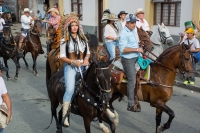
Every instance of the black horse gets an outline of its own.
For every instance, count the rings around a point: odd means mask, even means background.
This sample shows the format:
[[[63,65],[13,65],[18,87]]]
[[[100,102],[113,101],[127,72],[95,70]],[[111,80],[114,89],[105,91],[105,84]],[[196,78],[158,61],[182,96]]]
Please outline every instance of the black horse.
[[[16,66],[16,74],[14,78],[16,81],[18,77],[18,71],[19,63],[17,59],[17,47],[12,34],[11,29],[9,24],[5,24],[3,27],[3,32],[2,36],[0,40],[0,56],[3,57],[5,66],[8,68],[7,60],[11,58],[14,62]],[[10,80],[10,77],[8,72],[7,70],[6,77],[7,75],[7,80]]]
[[[108,95],[110,88],[110,84],[111,73],[109,69],[107,64],[103,62],[99,62],[97,63],[93,62],[88,69],[82,81],[76,85],[76,88],[79,88],[74,92],[78,95],[75,95],[71,104],[71,112],[75,114],[79,115],[83,117],[86,133],[91,133],[90,128],[90,124],[96,117],[100,119],[109,124],[111,129],[112,133],[115,133],[115,125],[109,118],[106,113],[106,104],[109,99]],[[58,81],[64,76],[64,72],[65,71],[61,70],[52,75],[50,79],[49,81],[48,79],[47,89],[49,97],[51,102],[52,122],[53,118],[54,117],[56,121],[57,129],[57,133],[62,133],[62,128],[61,124],[62,118],[62,107],[59,112],[59,116],[57,119],[57,112],[56,110],[60,102],[60,104],[62,104],[64,92],[62,89],[62,84]],[[47,63],[47,71],[46,71],[48,74],[48,69],[49,67]]]

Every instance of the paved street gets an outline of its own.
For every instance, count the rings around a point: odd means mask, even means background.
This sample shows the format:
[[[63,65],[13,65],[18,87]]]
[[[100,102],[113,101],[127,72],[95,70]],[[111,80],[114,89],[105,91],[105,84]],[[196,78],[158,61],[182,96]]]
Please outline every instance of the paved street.
[[[20,62],[22,69],[19,74],[18,80],[14,80],[15,70],[14,64],[10,59],[9,61],[10,71],[11,81],[6,81],[5,72],[3,76],[5,80],[9,94],[12,100],[13,106],[13,117],[12,121],[5,130],[5,133],[56,133],[56,127],[54,119],[50,129],[44,130],[49,124],[51,119],[50,104],[45,83],[45,64],[46,58],[44,58],[44,55],[40,55],[37,60],[37,64],[38,76],[36,77],[32,72],[32,59],[30,53],[26,57],[29,64],[29,69],[26,68],[22,59]],[[173,95],[171,99],[167,104],[175,113],[175,117],[173,121],[170,129],[165,131],[165,133],[200,133],[200,93],[198,92],[188,90],[174,86],[174,90]],[[155,113],[156,115],[155,108],[150,107],[148,103],[141,102],[142,111],[139,113],[134,113],[126,111],[127,103],[126,98],[121,102],[115,101],[114,106],[119,114],[119,124],[116,129],[116,133],[155,133]],[[71,114],[71,126],[63,131],[65,132],[70,133],[85,133],[82,117]],[[94,133],[102,133],[102,132],[98,125],[98,122],[91,122],[91,132]],[[167,121],[168,117],[165,113],[163,113],[162,124]],[[43,45],[45,40],[45,39],[41,37]]]

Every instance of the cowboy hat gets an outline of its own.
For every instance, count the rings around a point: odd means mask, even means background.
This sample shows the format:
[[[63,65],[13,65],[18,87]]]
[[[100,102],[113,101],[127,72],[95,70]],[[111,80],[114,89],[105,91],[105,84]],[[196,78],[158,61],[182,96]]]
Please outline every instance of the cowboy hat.
[[[32,11],[28,8],[24,8],[24,11],[21,13],[26,13],[27,12],[32,13]]]
[[[140,13],[145,13],[143,9],[142,8],[138,8],[136,11],[135,15],[139,14]]]
[[[59,12],[56,8],[51,8],[51,10],[50,8],[48,12],[52,12],[52,11],[56,13],[58,16]]]
[[[129,14],[124,11],[120,11],[119,15],[118,13],[118,18],[120,18],[120,15],[124,14],[128,15],[126,14]]]
[[[110,15],[109,13],[108,20],[112,20],[115,21],[119,20],[114,13],[111,13]]]

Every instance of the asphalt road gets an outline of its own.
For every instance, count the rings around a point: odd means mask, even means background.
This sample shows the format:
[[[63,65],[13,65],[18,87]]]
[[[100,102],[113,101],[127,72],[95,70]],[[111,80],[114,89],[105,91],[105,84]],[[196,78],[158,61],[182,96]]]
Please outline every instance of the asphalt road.
[[[37,64],[38,76],[34,76],[32,72],[32,59],[30,53],[26,57],[27,61],[29,64],[29,69],[26,68],[22,59],[20,62],[22,69],[19,74],[18,80],[14,80],[13,78],[15,74],[15,68],[14,64],[10,59],[8,63],[10,68],[10,76],[12,77],[11,81],[6,81],[6,77],[4,72],[3,77],[5,81],[8,91],[12,101],[13,107],[13,118],[11,122],[5,130],[5,133],[56,133],[56,125],[54,120],[50,128],[46,130],[43,130],[49,125],[51,118],[50,105],[50,101],[49,101],[45,83],[45,64],[46,58],[44,58],[44,55],[40,55],[37,60]],[[175,117],[170,128],[164,132],[166,133],[200,133],[200,93],[196,92],[177,87],[174,87],[173,95],[171,99],[167,104],[175,113]],[[119,114],[119,124],[116,129],[116,133],[155,133],[155,113],[156,115],[155,108],[150,107],[149,103],[141,102],[141,106],[142,110],[140,113],[134,113],[126,111],[127,103],[126,98],[121,102],[115,101],[114,106]],[[71,114],[71,124],[69,128],[65,128],[63,132],[72,133],[85,133],[83,119],[79,116]],[[98,122],[91,122],[91,132],[94,133],[102,133],[102,132],[98,125]],[[162,125],[167,121],[168,117],[165,113],[163,113],[162,120]],[[44,38],[41,40],[45,40]]]

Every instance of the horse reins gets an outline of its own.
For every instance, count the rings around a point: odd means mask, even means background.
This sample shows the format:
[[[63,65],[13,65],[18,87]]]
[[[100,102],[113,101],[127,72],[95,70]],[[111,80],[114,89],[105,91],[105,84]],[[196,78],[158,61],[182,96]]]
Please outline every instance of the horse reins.
[[[164,40],[164,43],[162,44],[165,44],[167,39],[171,37],[171,36],[166,37],[161,33],[159,27],[158,30],[160,37],[161,41]]]

